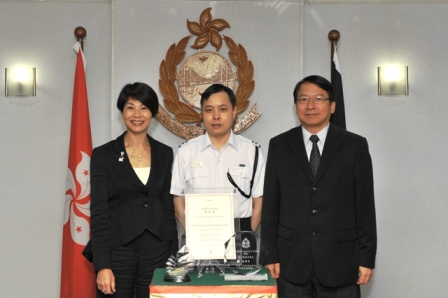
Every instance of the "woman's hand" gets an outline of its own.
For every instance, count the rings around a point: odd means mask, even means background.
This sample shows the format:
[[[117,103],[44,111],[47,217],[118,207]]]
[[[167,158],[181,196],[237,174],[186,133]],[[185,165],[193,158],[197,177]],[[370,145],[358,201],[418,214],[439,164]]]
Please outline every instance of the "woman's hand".
[[[97,283],[98,289],[102,292],[107,295],[111,295],[115,293],[115,280],[114,275],[111,269],[107,268],[103,268],[105,269],[100,269],[97,274]]]

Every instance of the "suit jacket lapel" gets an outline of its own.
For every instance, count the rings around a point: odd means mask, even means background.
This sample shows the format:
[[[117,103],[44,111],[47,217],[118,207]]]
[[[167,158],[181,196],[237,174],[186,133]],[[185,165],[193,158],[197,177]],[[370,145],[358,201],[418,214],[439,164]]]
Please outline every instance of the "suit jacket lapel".
[[[151,169],[150,174],[148,180],[146,184],[146,187],[151,187],[160,179],[160,175],[163,171],[163,165],[162,161],[165,160],[161,155],[162,153],[160,149],[161,149],[161,147],[158,142],[156,142],[153,138],[148,135],[148,139],[151,147]]]
[[[145,186],[138,177],[131,165],[125,149],[124,142],[124,133],[115,140],[114,152],[112,150],[109,156],[118,174],[125,180],[134,185],[138,187],[144,186],[149,187],[150,181],[153,181],[152,185],[155,183],[154,178],[155,175],[152,174],[154,170],[154,164],[158,165],[158,159],[153,157],[153,155],[157,149],[154,149],[154,147],[158,148],[153,139],[148,136],[150,142],[151,148],[151,154],[152,162],[150,175],[147,182]],[[156,166],[156,170],[160,168],[160,166]],[[119,158],[123,155],[123,159]]]
[[[109,158],[111,159],[111,161],[117,172],[123,179],[136,186],[143,186],[132,167],[128,158],[124,144],[124,137],[125,133],[121,134],[115,141],[114,151],[111,151]]]
[[[304,142],[303,141],[302,127],[300,126],[292,130],[291,129],[291,134],[289,139],[291,140],[290,143],[291,148],[299,164],[302,168],[305,173],[312,182],[314,180],[311,170]]]
[[[340,147],[341,141],[339,137],[340,133],[340,129],[330,123],[329,129],[326,137],[325,142],[318,169],[315,178],[314,182],[316,183],[322,176],[329,166],[334,158]]]

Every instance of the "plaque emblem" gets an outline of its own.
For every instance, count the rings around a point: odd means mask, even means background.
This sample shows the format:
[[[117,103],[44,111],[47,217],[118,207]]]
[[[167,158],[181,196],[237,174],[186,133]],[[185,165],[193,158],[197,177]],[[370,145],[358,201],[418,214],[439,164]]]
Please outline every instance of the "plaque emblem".
[[[250,241],[246,238],[245,237],[242,241],[242,248],[247,249],[250,247]]]
[[[250,105],[249,98],[255,89],[255,82],[253,78],[254,68],[252,62],[248,59],[246,51],[241,44],[237,44],[228,36],[221,36],[219,32],[226,28],[230,28],[228,22],[222,19],[212,19],[210,7],[201,12],[199,23],[187,21],[187,27],[191,34],[183,38],[176,44],[171,45],[160,65],[159,72],[160,72],[159,89],[162,95],[165,108],[161,105],[156,118],[172,132],[188,140],[206,132],[201,126],[202,122],[202,115],[200,111],[200,101],[201,95],[206,88],[215,83],[220,83],[234,90],[237,100],[237,114],[244,112]],[[244,117],[236,121],[233,128],[234,134],[239,134],[255,122],[261,114],[257,110],[256,102],[249,110]],[[199,50],[185,59],[187,43],[196,35],[194,43],[191,48]],[[224,41],[228,49],[229,61],[219,53]],[[209,43],[215,48],[217,52],[203,50]],[[232,65],[236,66],[236,71]]]

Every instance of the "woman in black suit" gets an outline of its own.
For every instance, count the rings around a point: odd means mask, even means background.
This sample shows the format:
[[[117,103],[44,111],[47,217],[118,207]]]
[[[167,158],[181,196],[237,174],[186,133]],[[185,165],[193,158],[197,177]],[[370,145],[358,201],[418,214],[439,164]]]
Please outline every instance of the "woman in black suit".
[[[177,231],[172,197],[170,193],[171,170],[173,158],[173,150],[149,136],[147,131],[152,119],[158,113],[158,98],[153,89],[144,83],[127,84],[122,90],[117,101],[117,105],[127,130],[115,140],[94,149],[91,158],[91,246],[94,268],[97,273],[97,297],[108,295],[121,298],[149,297],[149,287],[155,268],[164,267],[166,261],[169,256],[176,253],[178,247],[177,238]]]

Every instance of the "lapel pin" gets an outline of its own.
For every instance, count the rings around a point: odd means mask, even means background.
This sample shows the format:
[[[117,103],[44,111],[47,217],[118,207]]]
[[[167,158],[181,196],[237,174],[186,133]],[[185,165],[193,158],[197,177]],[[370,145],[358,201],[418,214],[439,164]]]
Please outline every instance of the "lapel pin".
[[[124,152],[121,152],[121,156],[118,160],[120,161],[118,162],[123,162],[124,158]]]

